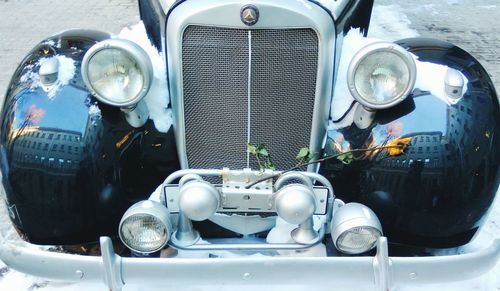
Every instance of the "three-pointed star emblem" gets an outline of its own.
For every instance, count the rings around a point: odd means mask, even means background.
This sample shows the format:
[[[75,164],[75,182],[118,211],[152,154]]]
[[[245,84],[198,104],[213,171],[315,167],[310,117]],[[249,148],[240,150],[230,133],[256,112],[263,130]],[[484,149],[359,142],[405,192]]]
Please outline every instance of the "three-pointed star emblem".
[[[243,23],[249,26],[253,25],[258,21],[259,15],[259,13],[258,8],[252,5],[247,5],[241,8],[241,19]]]

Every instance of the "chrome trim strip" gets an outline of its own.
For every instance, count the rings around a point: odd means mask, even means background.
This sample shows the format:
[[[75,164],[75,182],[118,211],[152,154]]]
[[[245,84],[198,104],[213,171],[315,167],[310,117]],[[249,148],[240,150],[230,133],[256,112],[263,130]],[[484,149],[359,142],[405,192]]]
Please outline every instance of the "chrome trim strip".
[[[202,25],[251,30],[255,29],[292,28],[311,28],[317,33],[319,44],[318,65],[315,100],[309,148],[313,151],[320,152],[327,128],[332,92],[335,42],[335,27],[330,16],[323,8],[311,2],[282,0],[260,0],[251,2],[260,10],[260,17],[258,22],[250,28],[240,21],[241,0],[217,0],[213,1],[197,0],[191,0],[180,4],[170,14],[167,25],[167,43],[169,80],[174,119],[173,123],[181,168],[189,168],[186,152],[183,95],[182,64],[182,39],[185,28],[190,25]],[[315,171],[319,166],[310,164],[308,171]]]
[[[252,58],[252,33],[250,29],[248,32],[248,68],[247,101],[247,144],[249,144],[251,139],[251,80]],[[249,168],[250,166],[250,154],[247,150],[247,160],[246,167]]]

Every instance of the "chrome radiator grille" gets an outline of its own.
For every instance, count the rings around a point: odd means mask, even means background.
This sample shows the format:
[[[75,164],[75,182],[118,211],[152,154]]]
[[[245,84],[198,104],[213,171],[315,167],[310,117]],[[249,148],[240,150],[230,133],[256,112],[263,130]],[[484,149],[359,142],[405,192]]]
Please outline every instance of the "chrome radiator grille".
[[[315,95],[318,60],[318,38],[313,29],[276,29],[248,30],[198,26],[188,26],[184,32],[182,45],[183,93],[186,151],[189,168],[219,168],[223,167],[240,168],[249,166],[256,168],[253,158],[248,156],[246,149],[248,142],[255,144],[264,144],[271,154],[273,163],[280,169],[295,165],[294,158],[300,148],[309,145]]]

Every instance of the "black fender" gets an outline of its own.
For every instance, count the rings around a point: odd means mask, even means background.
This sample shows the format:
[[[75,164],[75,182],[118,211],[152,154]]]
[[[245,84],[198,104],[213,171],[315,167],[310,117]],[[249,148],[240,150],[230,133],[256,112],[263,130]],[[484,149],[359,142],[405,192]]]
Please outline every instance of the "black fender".
[[[150,119],[142,128],[133,128],[126,121],[120,109],[103,104],[93,97],[84,84],[80,72],[81,61],[86,51],[94,44],[110,37],[108,33],[86,30],[71,30],[51,37],[41,42],[31,50],[16,70],[9,85],[1,114],[0,143],[0,163],[8,210],[13,223],[26,239],[36,244],[79,244],[98,240],[100,235],[116,236],[118,223],[125,209],[134,202],[148,197],[168,174],[179,168],[172,129],[166,133],[158,132]],[[41,59],[56,56],[73,61],[74,67],[73,75],[69,81],[52,91],[43,88],[38,82],[38,72]]]
[[[400,156],[379,155],[368,159],[362,159],[349,165],[343,165],[336,162],[329,162],[320,169],[333,183],[337,197],[347,202],[354,201],[366,204],[381,218],[385,234],[390,242],[421,247],[443,248],[460,246],[468,242],[483,223],[494,198],[499,182],[500,148],[500,109],[497,95],[492,82],[487,73],[478,61],[467,52],[452,44],[432,39],[412,38],[396,42],[423,61],[445,65],[460,71],[468,80],[466,93],[456,104],[450,105],[429,94],[416,94],[409,97],[401,104],[391,109],[378,111],[373,125],[365,130],[360,130],[354,125],[330,133],[326,153],[333,153],[335,144],[349,143],[351,148],[362,148],[381,143],[381,139],[392,131],[395,136],[412,137],[411,146],[408,152]]]

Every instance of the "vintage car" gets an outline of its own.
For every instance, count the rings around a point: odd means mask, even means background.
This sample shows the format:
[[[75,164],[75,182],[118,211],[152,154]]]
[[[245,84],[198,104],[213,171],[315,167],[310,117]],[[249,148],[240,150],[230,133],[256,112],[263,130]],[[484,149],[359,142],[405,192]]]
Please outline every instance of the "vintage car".
[[[500,255],[500,240],[476,252],[436,257],[437,250],[466,245],[478,231],[490,209],[499,183],[500,118],[498,98],[489,76],[476,59],[453,44],[433,39],[414,38],[391,42],[366,37],[373,0],[176,0],[139,0],[144,41],[91,30],[72,30],[51,36],[34,47],[14,72],[1,114],[0,161],[6,206],[14,227],[26,243],[13,242],[5,236],[0,249],[0,259],[14,269],[37,276],[69,281],[103,281],[111,291],[130,283],[151,283],[209,285],[322,284],[329,287],[347,283],[386,291],[401,286],[461,280],[484,274],[496,264]]]

